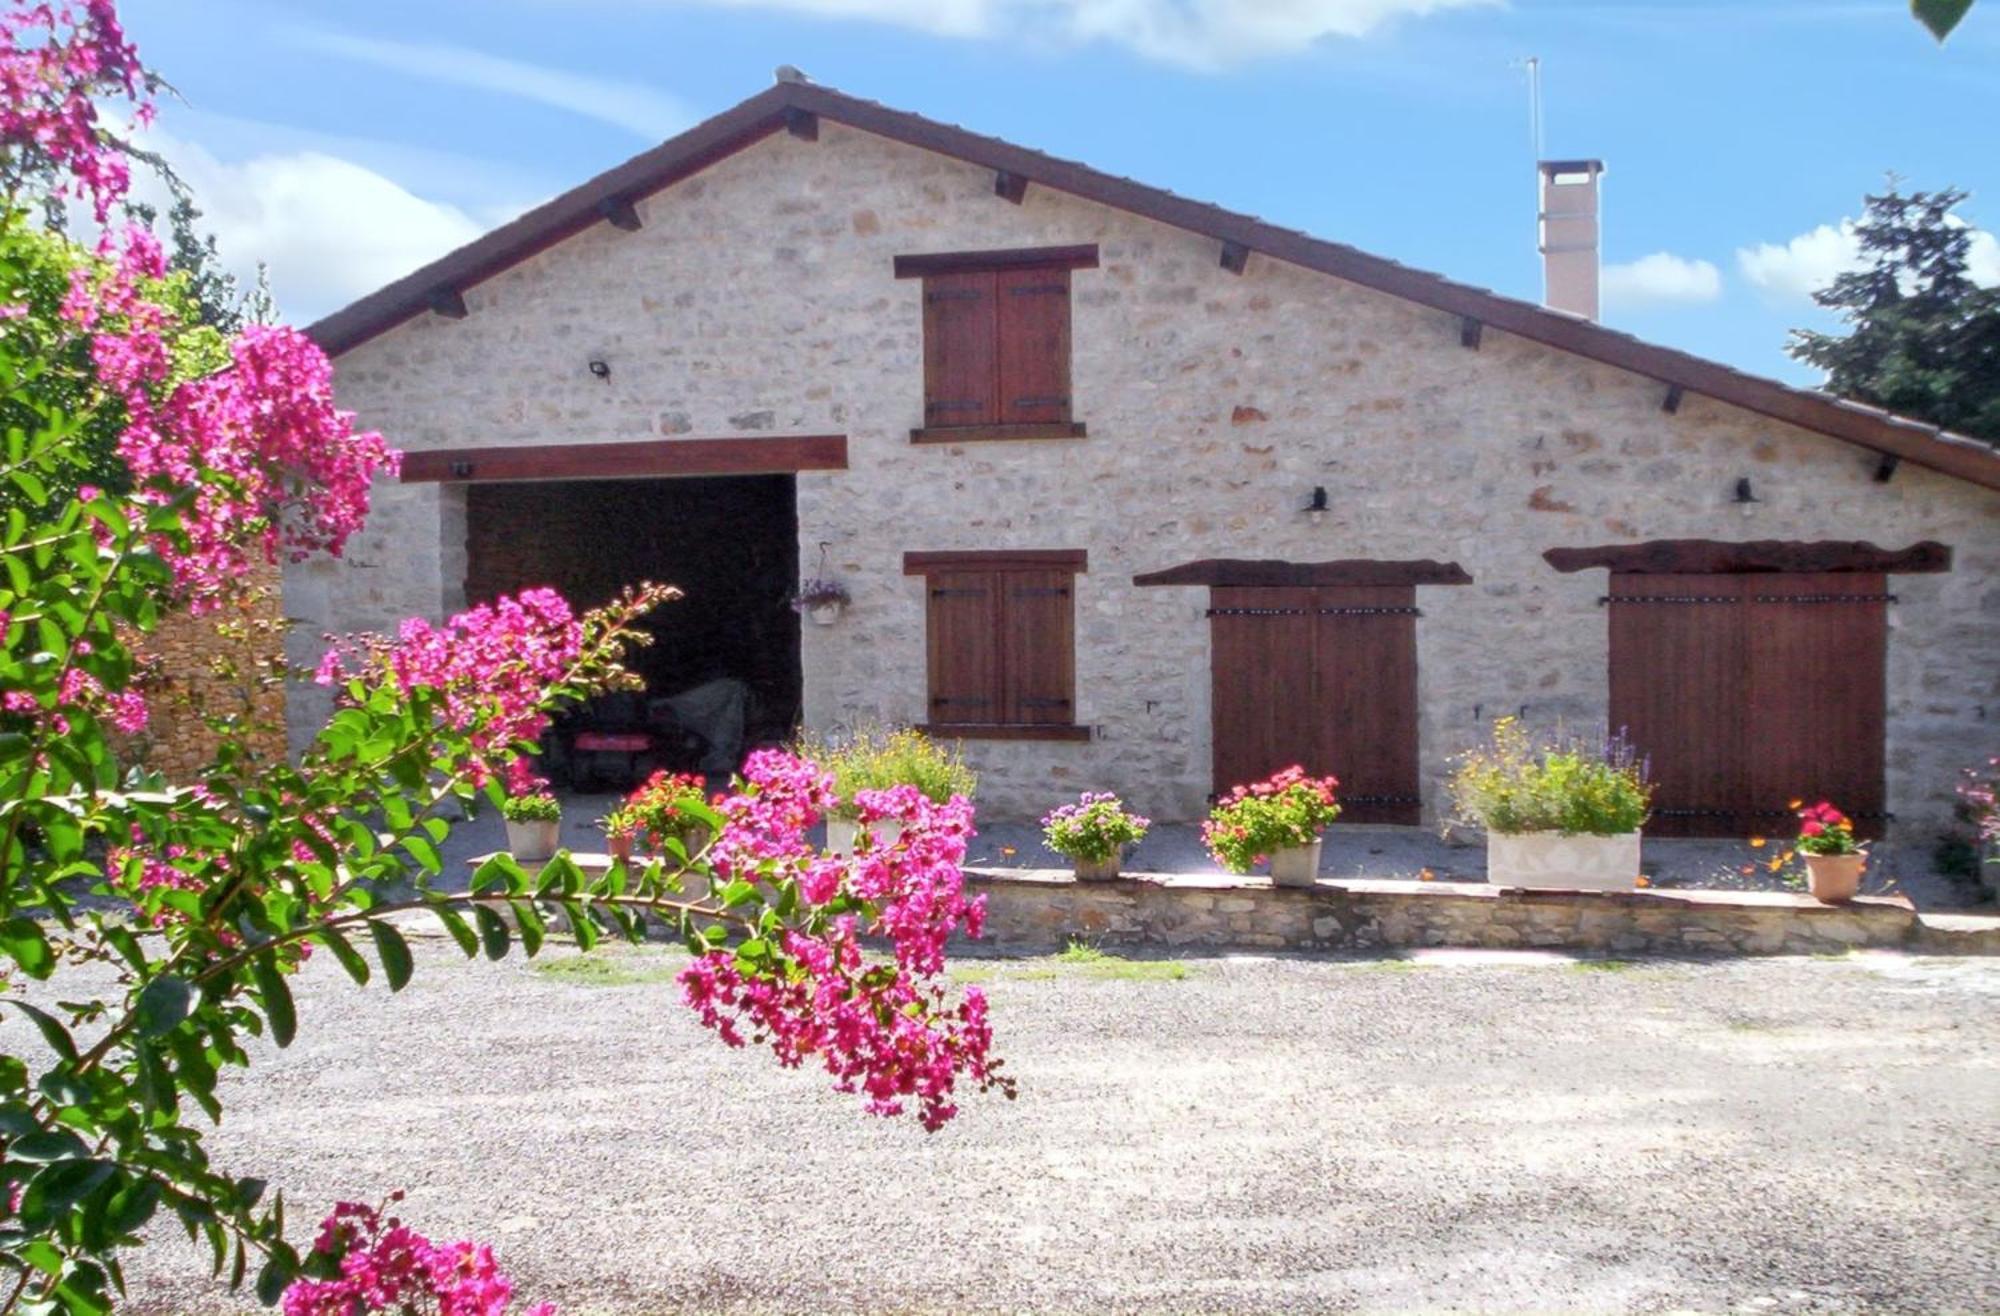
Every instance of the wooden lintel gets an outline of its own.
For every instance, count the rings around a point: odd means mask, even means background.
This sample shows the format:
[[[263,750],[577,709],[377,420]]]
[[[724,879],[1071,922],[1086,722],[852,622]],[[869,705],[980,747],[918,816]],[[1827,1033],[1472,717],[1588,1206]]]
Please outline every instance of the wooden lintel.
[[[440,288],[432,291],[428,296],[428,307],[436,314],[443,317],[456,320],[467,318],[469,311],[462,294],[458,290],[450,288]]]
[[[1068,246],[929,253],[895,256],[893,262],[894,277],[901,279],[957,272],[1027,268],[1074,269],[1099,267],[1099,248],[1095,243]]]
[[[1873,473],[1874,482],[1886,484],[1890,482],[1894,477],[1902,460],[1894,454],[1886,454],[1881,455]]]
[[[934,572],[961,570],[1002,571],[1024,571],[1062,569],[1078,572],[1087,572],[1087,549],[1035,550],[1002,550],[909,551],[904,554],[904,575],[928,575]]]
[[[431,482],[599,479],[725,475],[781,474],[847,468],[847,440],[844,434],[758,438],[679,439],[447,449],[405,453],[400,478],[407,483]]]
[[[1483,334],[1483,323],[1476,318],[1468,316],[1461,319],[1461,345],[1467,349],[1479,350]]]
[[[1240,275],[1245,271],[1251,248],[1244,244],[1232,241],[1223,241],[1220,253],[1220,267],[1229,272]]]
[[[1007,171],[996,171],[994,189],[996,195],[1016,205],[1022,204],[1029,180],[1024,176]]]
[[[817,114],[795,107],[788,107],[784,112],[783,118],[786,130],[792,137],[807,141],[817,141],[819,136],[819,120]]]
[[[1681,385],[1674,384],[1668,387],[1661,403],[1661,411],[1670,414],[1678,413],[1685,394]]]
[[[597,209],[600,215],[615,228],[629,232],[638,230],[643,226],[633,201],[622,197],[608,197],[598,203]]]
[[[1270,560],[1213,559],[1194,561],[1133,577],[1134,586],[1186,585],[1220,587],[1378,586],[1455,585],[1472,584],[1472,578],[1458,563],[1427,560],[1345,560],[1305,563]]]
[[[1564,573],[1599,568],[1622,574],[1800,572],[1932,573],[1951,570],[1952,548],[1935,541],[1923,541],[1896,551],[1857,541],[1755,541],[1739,543],[1686,539],[1619,545],[1549,549],[1542,555],[1553,568]]]

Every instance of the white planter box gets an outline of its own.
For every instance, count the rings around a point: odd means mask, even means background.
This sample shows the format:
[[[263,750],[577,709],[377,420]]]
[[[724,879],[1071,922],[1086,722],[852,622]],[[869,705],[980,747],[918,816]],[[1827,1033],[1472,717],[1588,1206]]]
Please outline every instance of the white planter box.
[[[1488,880],[1491,885],[1521,888],[1564,890],[1633,890],[1640,871],[1641,832],[1611,836],[1569,835],[1557,832],[1514,834],[1488,833]]]
[[[827,822],[827,853],[841,857],[848,857],[854,853],[859,824],[851,820],[831,818]],[[868,825],[877,849],[893,844],[901,837],[903,824],[899,821],[884,818]]]
[[[519,861],[539,861],[551,858],[558,847],[560,826],[559,820],[546,820],[523,822],[507,820],[505,826],[509,851]]]
[[[1311,886],[1317,883],[1323,843],[1323,838],[1316,838],[1310,845],[1277,850],[1270,857],[1270,869],[1274,885],[1295,886]]]

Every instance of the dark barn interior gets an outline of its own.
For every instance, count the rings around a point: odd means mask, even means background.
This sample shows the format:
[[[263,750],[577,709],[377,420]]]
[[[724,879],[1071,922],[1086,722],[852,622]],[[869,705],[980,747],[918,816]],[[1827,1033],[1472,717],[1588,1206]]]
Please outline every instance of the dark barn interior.
[[[628,585],[651,580],[678,586],[684,597],[661,607],[644,622],[655,643],[630,655],[629,664],[647,683],[644,697],[606,700],[563,719],[549,751],[553,774],[575,786],[618,785],[656,767],[717,773],[733,770],[740,749],[789,737],[801,709],[799,618],[788,603],[799,579],[795,478],[789,475],[586,481],[486,483],[467,486],[467,598],[472,604],[539,585],[556,588],[580,611],[607,601]],[[710,722],[717,706],[738,694],[744,723],[738,753],[719,753]]]

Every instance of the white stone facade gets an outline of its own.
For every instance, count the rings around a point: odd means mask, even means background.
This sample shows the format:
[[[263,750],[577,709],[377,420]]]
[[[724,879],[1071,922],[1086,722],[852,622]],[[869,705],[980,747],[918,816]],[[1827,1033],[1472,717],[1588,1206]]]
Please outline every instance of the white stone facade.
[[[1114,788],[1155,817],[1196,817],[1210,788],[1209,660],[1204,588],[1134,588],[1133,575],[1200,558],[1457,560],[1476,583],[1417,591],[1425,817],[1434,817],[1448,756],[1477,738],[1495,713],[1525,711],[1532,722],[1601,720],[1607,703],[1605,573],[1557,574],[1540,556],[1549,547],[1677,538],[1944,541],[1957,555],[1950,573],[1892,577],[1887,794],[1904,836],[1944,825],[1957,773],[2000,745],[2000,494],[1906,463],[1888,484],[1873,480],[1878,455],[1689,393],[1676,415],[1662,411],[1660,383],[1493,330],[1468,351],[1456,317],[1255,254],[1242,276],[1219,268],[1215,241],[1036,186],[1018,207],[994,196],[993,172],[823,121],[818,142],[776,134],[639,203],[640,231],[595,226],[466,291],[468,319],[422,315],[349,351],[337,361],[339,400],[402,449],[844,432],[851,468],[798,476],[801,558],[810,567],[823,540],[855,603],[838,626],[803,628],[806,719],[822,730],[855,719],[921,722],[925,713],[924,584],[901,569],[906,550],[1086,548],[1090,569],[1077,579],[1076,719],[1096,729],[1089,743],[968,742],[986,811],[1028,816],[1083,788]],[[891,277],[899,253],[1098,243],[1102,267],[1074,274],[1073,399],[1086,439],[914,446],[907,435],[923,418],[921,282]],[[347,560],[287,570],[295,661],[311,662],[323,632],[391,626],[405,614],[443,614],[463,602],[463,496],[439,485],[385,485]],[[291,701],[295,740],[316,724],[324,702],[306,690]],[[1332,511],[1317,525],[1300,511],[1314,485],[1328,488]],[[1744,510],[1732,498],[1745,475],[1761,501]],[[608,384],[583,368],[595,356],[613,365]]]

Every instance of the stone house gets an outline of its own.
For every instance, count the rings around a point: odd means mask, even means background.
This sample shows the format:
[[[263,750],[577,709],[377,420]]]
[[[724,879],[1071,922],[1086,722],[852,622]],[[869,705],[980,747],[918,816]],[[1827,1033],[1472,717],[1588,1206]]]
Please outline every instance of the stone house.
[[[645,576],[683,585],[647,674],[657,689],[727,673],[752,684],[770,726],[907,721],[959,738],[982,776],[982,810],[1029,817],[1082,788],[1113,788],[1158,818],[1197,817],[1212,792],[1296,760],[1343,777],[1352,822],[1434,822],[1450,757],[1506,713],[1540,724],[1627,726],[1661,781],[1657,834],[1736,835],[1782,826],[1790,796],[1827,794],[1875,828],[1921,837],[1947,824],[1956,774],[2000,744],[2000,454],[1972,440],[1645,343],[1595,324],[1596,162],[1544,165],[1544,249],[1554,309],[1525,303],[799,80],[783,82],[314,325],[336,362],[339,399],[409,455],[347,559],[286,569],[295,661],[311,664],[322,634],[442,614],[491,593],[548,582],[585,597]],[[835,575],[853,598],[834,625],[803,624],[783,605],[799,577]],[[297,690],[289,703],[295,741],[324,713],[319,691]]]

